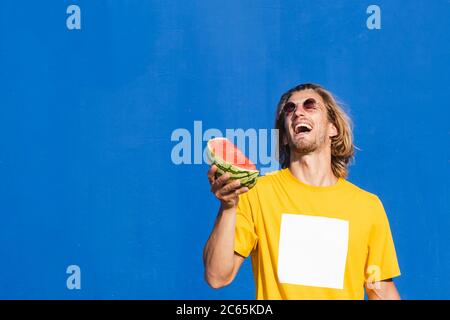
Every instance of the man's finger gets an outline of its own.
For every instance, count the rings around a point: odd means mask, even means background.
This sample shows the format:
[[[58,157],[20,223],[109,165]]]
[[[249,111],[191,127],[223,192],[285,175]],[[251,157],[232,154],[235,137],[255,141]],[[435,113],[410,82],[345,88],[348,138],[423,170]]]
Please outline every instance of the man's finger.
[[[240,189],[236,190],[237,195],[238,194],[242,194],[245,193],[249,191],[248,187],[241,187]]]
[[[215,180],[212,186],[213,191],[214,190],[218,190],[220,189],[226,184],[230,177],[230,174],[228,173],[223,174],[223,175],[216,179]]]
[[[237,196],[246,192],[249,190],[247,187],[240,187],[242,188],[232,190],[228,193],[224,195],[220,195],[222,196],[220,198],[225,201],[235,201]]]
[[[217,171],[217,166],[213,165],[212,165],[208,171],[207,173],[208,179],[211,185],[212,184],[213,184],[215,180],[215,174]]]
[[[232,180],[230,181],[222,187],[221,192],[221,194],[225,195],[226,194],[233,193],[238,189],[240,188],[240,181],[238,180]]]

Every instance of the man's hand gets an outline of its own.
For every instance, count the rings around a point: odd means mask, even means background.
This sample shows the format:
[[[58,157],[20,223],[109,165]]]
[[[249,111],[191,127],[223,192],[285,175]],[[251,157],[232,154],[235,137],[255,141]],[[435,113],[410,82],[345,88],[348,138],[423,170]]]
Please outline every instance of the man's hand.
[[[248,191],[248,187],[240,187],[240,180],[230,180],[230,174],[226,173],[216,179],[215,175],[217,171],[217,166],[212,165],[208,172],[208,179],[211,185],[211,192],[221,201],[222,209],[227,209],[232,208],[237,206],[239,198],[239,195]]]

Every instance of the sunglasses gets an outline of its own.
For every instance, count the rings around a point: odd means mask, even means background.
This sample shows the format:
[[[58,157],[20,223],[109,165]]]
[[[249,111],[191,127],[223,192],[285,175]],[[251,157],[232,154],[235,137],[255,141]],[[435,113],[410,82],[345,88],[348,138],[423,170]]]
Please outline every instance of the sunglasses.
[[[289,115],[295,111],[298,105],[293,102],[287,102],[283,107],[283,112],[285,115]],[[315,99],[311,98],[307,99],[303,102],[303,108],[306,110],[310,110],[316,108],[316,106],[317,104]]]

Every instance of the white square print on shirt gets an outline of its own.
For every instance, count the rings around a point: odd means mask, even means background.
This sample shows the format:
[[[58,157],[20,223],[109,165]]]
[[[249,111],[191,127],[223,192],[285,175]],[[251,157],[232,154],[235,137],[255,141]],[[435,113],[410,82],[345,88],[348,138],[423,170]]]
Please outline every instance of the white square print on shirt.
[[[349,227],[349,222],[345,220],[323,217],[284,213],[281,220],[278,261],[278,278],[280,283],[338,289],[343,289],[346,260],[348,249]]]

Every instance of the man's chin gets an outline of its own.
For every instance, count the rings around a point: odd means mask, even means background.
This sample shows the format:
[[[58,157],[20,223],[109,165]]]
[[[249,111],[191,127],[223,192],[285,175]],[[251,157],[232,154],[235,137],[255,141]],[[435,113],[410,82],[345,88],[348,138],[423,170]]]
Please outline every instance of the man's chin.
[[[302,142],[296,142],[291,148],[294,152],[298,154],[302,154],[302,155],[311,153],[317,149],[317,147],[315,144]]]

